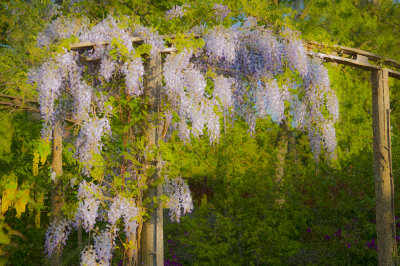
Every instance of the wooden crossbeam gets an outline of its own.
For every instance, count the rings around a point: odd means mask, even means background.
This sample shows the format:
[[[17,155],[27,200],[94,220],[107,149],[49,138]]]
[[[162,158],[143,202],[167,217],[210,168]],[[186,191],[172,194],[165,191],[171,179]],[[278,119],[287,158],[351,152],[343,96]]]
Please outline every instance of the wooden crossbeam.
[[[388,58],[368,52],[359,49],[335,45],[329,45],[312,41],[305,41],[304,44],[307,49],[310,56],[315,56],[320,58],[326,62],[333,62],[350,66],[369,71],[381,70],[383,66],[370,64],[368,60],[398,69],[400,70],[400,62],[396,60]],[[71,45],[71,50],[78,51],[91,49],[95,49],[98,47],[110,45],[108,42],[84,42]],[[393,78],[400,79],[400,71],[390,69],[388,71],[389,76]],[[132,37],[132,43],[139,44],[144,42],[143,38],[137,37]],[[170,53],[176,50],[174,47],[168,47],[160,51],[162,53]],[[329,51],[329,53],[315,53],[311,51],[314,49],[325,50]],[[161,35],[165,39],[169,38],[174,39],[176,35]],[[195,35],[195,38],[199,38],[199,35]],[[343,56],[344,55],[350,56],[350,58]],[[331,54],[333,50],[335,54]]]
[[[328,50],[333,51],[340,55],[342,54],[350,56],[354,59],[361,55],[367,57],[369,61],[379,62],[384,65],[399,69],[400,69],[400,62],[396,60],[388,58],[368,52],[359,49],[341,46],[339,45],[329,45],[312,41],[306,41],[305,44],[308,49],[312,49],[314,48],[324,50]]]
[[[0,94],[0,104],[3,108],[1,109],[8,108],[14,108],[19,110],[28,111],[39,113],[39,105],[37,101],[36,100],[26,99],[17,96],[13,96],[4,94]]]
[[[309,52],[308,54],[311,56],[315,56],[322,59],[323,61],[328,62],[332,62],[340,64],[346,65],[357,68],[370,71],[374,71],[384,69],[380,66],[371,64],[367,61],[361,60],[356,60],[349,58],[338,56],[325,54],[321,53],[317,53]],[[392,69],[388,69],[388,75],[393,78],[400,79],[400,72]]]
[[[110,42],[81,42],[83,43],[78,43],[70,45],[70,49],[75,51],[91,49],[96,49],[96,47],[103,46],[108,46]],[[140,37],[132,37],[131,39],[132,43],[136,44],[140,44],[144,42],[144,39]],[[172,34],[168,35],[162,35],[160,36],[164,39],[175,39],[176,35],[177,34]],[[171,48],[166,48],[161,51],[162,53],[166,53],[170,52]],[[200,38],[200,35],[193,34],[194,38]]]

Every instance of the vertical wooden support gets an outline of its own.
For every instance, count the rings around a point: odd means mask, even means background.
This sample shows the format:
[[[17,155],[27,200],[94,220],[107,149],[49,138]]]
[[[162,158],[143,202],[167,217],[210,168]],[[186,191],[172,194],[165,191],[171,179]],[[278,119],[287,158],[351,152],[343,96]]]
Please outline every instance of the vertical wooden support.
[[[162,193],[162,185],[153,186],[159,177],[161,168],[161,159],[159,155],[156,155],[152,162],[147,162],[145,168],[155,167],[155,172],[148,178],[149,187],[144,196],[144,202],[147,198],[151,202],[146,206],[148,210],[152,211],[148,220],[144,221],[141,234],[139,255],[140,261],[140,265],[151,266],[160,266],[164,265],[163,228],[163,210],[162,205],[157,206],[153,199],[159,198]],[[144,93],[148,101],[148,110],[145,133],[146,131],[147,147],[158,147],[161,136],[160,118],[157,116],[160,108],[162,81],[162,66],[161,55],[159,52],[157,55],[147,58],[145,65],[145,77],[144,81],[145,89]]]
[[[382,266],[392,265],[396,264],[397,251],[395,235],[395,221],[393,201],[393,184],[391,176],[390,139],[390,111],[389,94],[388,73],[387,69],[372,71],[371,75],[372,93],[372,107],[373,129],[373,143],[374,165],[375,187],[376,215],[376,224],[378,251],[378,264]]]
[[[52,181],[51,196],[51,220],[56,222],[61,219],[63,203],[62,184],[61,179],[57,178],[63,174],[62,163],[62,136],[61,132],[60,124],[56,124],[53,132],[53,136],[52,159],[52,170],[56,175],[55,181]],[[50,262],[52,266],[57,266],[62,264],[61,247],[58,247],[54,252],[51,258]]]

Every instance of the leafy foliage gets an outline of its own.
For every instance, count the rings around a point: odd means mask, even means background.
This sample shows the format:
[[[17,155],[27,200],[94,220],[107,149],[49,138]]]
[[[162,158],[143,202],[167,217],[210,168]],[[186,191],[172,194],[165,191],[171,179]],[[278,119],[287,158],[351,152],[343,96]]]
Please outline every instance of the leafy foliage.
[[[300,132],[289,132],[285,126],[274,125],[269,118],[257,121],[254,138],[248,137],[245,122],[235,116],[233,128],[229,119],[221,120],[221,137],[219,143],[212,146],[204,139],[194,140],[183,147],[174,132],[161,148],[168,176],[172,178],[181,176],[188,181],[194,202],[194,213],[180,218],[180,224],[174,224],[165,219],[166,264],[229,265],[287,264],[292,265],[341,265],[345,264],[376,265],[376,245],[372,158],[371,108],[369,74],[362,71],[331,65],[328,69],[333,91],[337,93],[341,108],[337,128],[337,161],[326,161],[323,151],[316,166],[310,149],[308,136]],[[214,1],[111,1],[65,1],[57,8],[49,1],[2,1],[0,7],[0,92],[30,98],[36,95],[34,88],[26,82],[29,68],[39,65],[50,52],[61,52],[78,39],[75,33],[66,39],[59,38],[47,50],[36,47],[36,37],[40,31],[45,30],[44,22],[61,17],[59,12],[80,23],[85,23],[84,15],[89,18],[90,28],[110,14],[122,20],[124,15],[131,15],[130,26],[133,22],[157,28],[161,34],[178,33],[177,38],[168,40],[181,51],[185,49],[197,49],[207,45],[203,40],[193,37],[185,38],[183,34],[198,24],[197,33],[207,33],[201,25],[215,26],[221,24],[225,28],[254,22],[245,18],[255,17],[259,24],[282,28],[300,29],[302,38],[334,44],[342,44],[398,59],[399,4],[393,1],[381,0],[379,5],[374,6],[367,1],[352,0],[318,1],[226,1],[227,9]],[[48,224],[50,176],[49,144],[40,141],[40,124],[36,117],[22,113],[9,115],[2,111],[0,115],[0,166],[2,203],[4,210],[1,220],[0,241],[3,263],[8,259],[11,265],[44,264],[43,238]],[[113,108],[111,127],[120,138],[104,140],[104,157],[94,154],[92,172],[94,184],[104,181],[104,176],[112,176],[112,185],[128,199],[140,194],[138,187],[147,189],[146,179],[136,180],[129,179],[130,167],[142,168],[144,153],[150,160],[157,151],[149,152],[145,147],[145,139],[137,134],[143,130],[141,122],[146,118],[145,101],[122,94],[118,96],[110,95],[104,104]],[[73,132],[66,139],[63,150],[65,195],[66,202],[63,211],[68,218],[73,217],[78,207],[77,194],[78,184],[84,179],[80,174],[81,166],[73,156],[76,151],[72,143],[78,132]],[[391,80],[393,169],[396,181],[399,167],[399,129],[398,94],[399,82]],[[102,241],[108,237],[105,224],[98,222],[101,230],[91,235],[83,232],[81,246],[96,245],[85,254],[101,254],[101,259],[108,260],[110,254],[101,249]],[[106,85],[121,93],[129,82],[120,71],[105,61],[103,65],[103,77]],[[205,91],[229,106],[224,80],[218,78],[218,74],[208,70]],[[77,232],[72,232],[63,253],[64,262],[70,265],[80,263],[80,249]],[[128,51],[120,38],[112,39],[111,60],[127,59]],[[122,248],[131,245],[123,235],[116,242],[112,264],[117,264],[124,256]],[[136,57],[151,53],[150,45],[144,44],[136,48]],[[279,87],[294,76],[289,70],[276,80]],[[288,150],[282,162],[280,143],[286,133]],[[183,10],[181,14],[165,17],[165,10]],[[178,113],[171,113],[172,122],[179,122]],[[278,178],[278,169],[283,164],[284,174]],[[143,172],[150,176],[155,170],[151,168]],[[291,68],[301,73],[301,68],[291,64]],[[119,79],[117,83],[108,82],[114,78]],[[134,93],[141,87],[131,87]],[[84,77],[84,81],[91,82],[90,77]],[[219,115],[228,110],[219,110]]]

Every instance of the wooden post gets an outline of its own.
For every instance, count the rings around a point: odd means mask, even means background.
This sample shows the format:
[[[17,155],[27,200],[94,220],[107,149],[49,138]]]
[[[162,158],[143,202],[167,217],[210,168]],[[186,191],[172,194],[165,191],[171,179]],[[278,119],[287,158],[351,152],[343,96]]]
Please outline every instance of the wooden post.
[[[64,201],[62,189],[62,181],[57,178],[63,174],[62,163],[62,141],[61,126],[58,122],[55,126],[53,132],[53,136],[52,159],[52,170],[56,175],[55,181],[52,181],[51,196],[51,221],[55,222],[59,221],[61,218]],[[51,266],[57,266],[62,264],[61,246],[54,251],[53,255],[50,260]]]
[[[378,250],[378,264],[382,266],[392,265],[396,264],[397,251],[395,229],[395,221],[393,201],[393,182],[391,170],[390,145],[390,110],[389,95],[388,72],[387,68],[380,70],[371,71],[372,96],[373,139],[374,168],[375,184],[376,218],[376,226]]]
[[[155,167],[155,172],[148,178],[149,187],[144,196],[144,200],[148,199],[151,202],[146,206],[147,210],[151,211],[149,220],[144,220],[141,235],[140,242],[139,261],[140,265],[151,266],[160,266],[164,265],[163,228],[163,208],[160,203],[157,208],[153,198],[159,198],[162,193],[162,185],[153,186],[159,177],[161,168],[161,159],[159,155],[156,155],[152,162],[146,160],[145,164],[145,168]],[[152,57],[146,58],[145,67],[145,77],[144,81],[145,89],[144,93],[148,101],[148,111],[145,132],[146,133],[147,145],[149,148],[158,147],[161,136],[160,118],[158,114],[160,108],[162,81],[162,67],[161,54],[159,53]]]

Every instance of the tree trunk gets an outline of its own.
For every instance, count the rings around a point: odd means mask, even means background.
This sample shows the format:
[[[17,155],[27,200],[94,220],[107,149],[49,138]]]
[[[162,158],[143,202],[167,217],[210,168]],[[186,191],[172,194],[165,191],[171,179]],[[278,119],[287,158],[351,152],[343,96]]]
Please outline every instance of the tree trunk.
[[[62,213],[62,209],[64,202],[62,186],[62,181],[58,177],[62,176],[63,172],[62,165],[62,134],[59,133],[61,128],[60,124],[56,124],[56,125],[53,131],[53,137],[52,160],[52,170],[56,175],[55,181],[52,181],[51,198],[51,220],[54,222],[60,221]],[[50,264],[53,266],[61,265],[62,261],[61,252],[61,246],[59,246],[54,252],[50,260]]]
[[[278,189],[278,195],[280,194],[280,190],[282,179],[284,175],[284,170],[286,158],[288,151],[288,130],[286,125],[284,121],[283,123],[280,127],[281,130],[278,137],[277,146],[278,151],[277,152],[277,160],[275,178],[275,182],[277,183]],[[285,203],[285,199],[281,197],[278,196],[278,197],[275,201],[279,206]]]
[[[150,201],[146,208],[150,213],[150,218],[143,222],[142,230],[140,239],[139,264],[147,266],[161,266],[164,264],[163,229],[163,208],[161,204],[157,204],[153,201],[162,195],[162,184],[154,185],[159,178],[161,167],[161,156],[157,153],[152,161],[145,159],[145,171],[152,167],[155,170],[148,179],[149,187],[143,198],[143,202],[147,199]],[[161,120],[158,116],[160,108],[162,80],[162,70],[161,53],[155,56],[147,58],[145,65],[145,69],[146,75],[144,80],[145,90],[145,95],[148,100],[148,112],[146,120],[146,126],[145,130],[147,142],[147,146],[151,149],[157,149],[161,135]]]
[[[376,224],[378,251],[378,264],[382,266],[391,265],[395,265],[397,255],[394,208],[393,201],[394,194],[393,177],[391,169],[390,124],[390,110],[389,95],[388,72],[386,69],[371,72],[372,96],[373,139],[374,168],[375,184],[376,218]]]
[[[286,156],[288,152],[288,130],[286,125],[284,121],[283,123],[280,127],[281,131],[278,137],[277,146],[278,151],[277,155],[277,159],[276,174],[275,181],[279,184],[281,181],[283,177],[284,173],[284,169]]]

